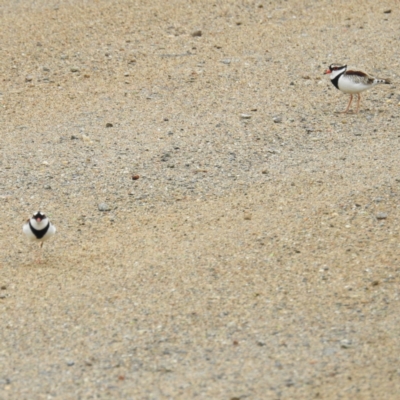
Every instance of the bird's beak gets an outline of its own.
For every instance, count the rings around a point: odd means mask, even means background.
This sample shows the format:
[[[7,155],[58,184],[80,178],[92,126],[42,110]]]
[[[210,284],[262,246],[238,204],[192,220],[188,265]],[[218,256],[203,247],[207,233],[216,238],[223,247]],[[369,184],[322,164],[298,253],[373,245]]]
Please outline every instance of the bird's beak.
[[[36,220],[37,222],[41,222],[41,218],[39,217],[37,217]]]
[[[324,74],[330,74],[332,71],[328,69],[328,70],[325,71]]]

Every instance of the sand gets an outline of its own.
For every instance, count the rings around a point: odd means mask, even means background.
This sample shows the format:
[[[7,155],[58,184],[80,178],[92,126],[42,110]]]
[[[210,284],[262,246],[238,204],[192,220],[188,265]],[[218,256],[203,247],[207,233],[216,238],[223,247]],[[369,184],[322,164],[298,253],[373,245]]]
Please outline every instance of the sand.
[[[0,2],[0,133],[0,205],[2,234],[0,238],[0,399],[398,399],[400,387],[399,282],[400,165],[399,161],[400,71],[399,35],[400,17],[399,1],[183,1],[49,1]],[[333,62],[344,63],[393,82],[363,93],[359,114],[338,114],[347,106],[348,96],[338,91],[322,73]],[[22,236],[22,223],[38,209],[46,213],[57,228],[56,236],[44,244],[43,263],[34,263],[36,247]]]

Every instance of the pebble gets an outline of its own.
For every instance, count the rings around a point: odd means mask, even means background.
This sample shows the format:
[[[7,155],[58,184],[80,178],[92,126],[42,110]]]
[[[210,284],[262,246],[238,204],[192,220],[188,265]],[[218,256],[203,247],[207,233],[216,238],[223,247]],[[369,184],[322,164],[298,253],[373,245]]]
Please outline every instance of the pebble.
[[[77,136],[73,135],[71,135],[70,139],[73,140],[78,140],[79,138]]]
[[[109,211],[112,209],[105,203],[101,203],[99,204],[98,205],[98,210],[102,212]]]
[[[250,119],[252,116],[248,114],[241,114],[240,117],[242,119]]]
[[[106,128],[114,127],[113,126],[113,124],[111,123],[106,123]]]
[[[166,161],[171,157],[171,154],[167,152],[168,153],[164,153],[161,157],[161,161],[165,162]]]
[[[229,65],[231,63],[231,59],[225,59],[221,60],[221,63],[225,63],[223,64]]]
[[[278,116],[274,116],[276,117],[273,117],[273,122],[276,123],[281,123],[282,121],[282,117]]]
[[[77,72],[78,72],[81,70],[77,67],[71,67],[70,71],[74,73]]]
[[[194,37],[201,37],[202,35],[202,31],[200,30],[196,30],[192,32],[191,36]]]
[[[376,217],[378,220],[382,220],[387,219],[388,214],[384,212],[378,212],[376,215]]]
[[[25,81],[27,82],[31,82],[33,80],[33,76],[31,75],[29,75],[25,77]]]
[[[51,186],[49,185],[44,185],[43,188],[47,190],[51,190]]]
[[[139,175],[133,175],[132,178],[132,180],[138,180],[139,179]]]
[[[348,339],[344,339],[340,341],[341,348],[346,349],[350,348],[352,345],[352,341]]]

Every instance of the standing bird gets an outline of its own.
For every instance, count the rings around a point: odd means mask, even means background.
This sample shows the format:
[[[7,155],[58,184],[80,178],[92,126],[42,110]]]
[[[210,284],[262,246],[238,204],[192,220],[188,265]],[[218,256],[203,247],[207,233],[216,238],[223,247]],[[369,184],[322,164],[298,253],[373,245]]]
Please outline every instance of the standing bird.
[[[42,262],[41,261],[41,257],[43,242],[48,239],[54,235],[56,231],[55,227],[44,214],[38,211],[23,225],[23,232],[30,240],[40,242],[40,248],[39,252],[38,263]]]
[[[324,74],[330,74],[330,78],[333,85],[342,92],[350,94],[350,100],[346,110],[342,113],[347,113],[352,102],[353,94],[358,94],[358,99],[356,113],[358,113],[361,99],[360,93],[371,88],[380,83],[389,84],[392,82],[388,79],[381,79],[375,78],[361,71],[353,70],[347,70],[347,65],[331,64]]]

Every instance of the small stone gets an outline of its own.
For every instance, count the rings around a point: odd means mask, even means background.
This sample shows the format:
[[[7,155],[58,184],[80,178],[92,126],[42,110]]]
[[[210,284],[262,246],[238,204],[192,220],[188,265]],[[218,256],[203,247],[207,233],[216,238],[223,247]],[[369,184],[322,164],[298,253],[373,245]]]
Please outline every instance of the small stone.
[[[2,285],[0,288],[2,290],[6,290],[7,288],[7,286],[6,285]]]
[[[106,123],[106,128],[114,127],[113,126],[113,124],[111,123]]]
[[[70,139],[73,140],[78,140],[79,138],[77,136],[73,135],[71,135]]]
[[[380,282],[378,280],[374,280],[371,284],[373,286],[378,286]]]
[[[171,157],[171,154],[167,152],[168,153],[164,153],[161,158],[161,161],[165,162],[166,161]]]
[[[385,14],[389,14],[393,11],[390,9],[388,9],[384,11]]]
[[[352,345],[352,341],[348,339],[344,339],[340,341],[341,348],[346,349],[350,348]]]
[[[71,67],[70,70],[71,72],[75,73],[80,71],[81,70],[77,67]]]
[[[175,165],[173,164],[168,164],[167,167],[170,168],[175,168]]]
[[[75,364],[74,361],[68,361],[66,362],[67,366],[73,366]]]
[[[202,35],[202,31],[200,30],[196,30],[192,32],[191,36],[194,37],[201,37]]]
[[[293,380],[289,378],[290,379],[286,379],[285,381],[285,385],[288,387],[294,386],[295,384]]]
[[[257,341],[257,345],[261,347],[265,346],[267,344],[265,342],[261,341]]]
[[[387,213],[383,212],[379,212],[376,214],[376,218],[379,220],[382,220],[387,219],[388,215]]]
[[[26,75],[25,81],[27,82],[31,82],[33,80],[33,76],[32,75],[28,75],[27,77]]]
[[[148,196],[147,194],[143,194],[141,195],[140,195],[136,197],[135,196],[135,200],[142,200],[147,198]],[[131,194],[132,195],[134,195],[133,191]]]
[[[241,114],[240,117],[242,119],[251,119],[252,116],[249,114]]]
[[[46,190],[51,190],[51,186],[49,185],[45,185],[42,187]]]
[[[263,174],[267,175],[268,174],[268,170],[263,170],[262,173]]]
[[[273,117],[273,122],[276,123],[281,123],[282,121],[282,117],[278,116],[274,116],[276,117]]]
[[[229,65],[231,63],[231,59],[225,59],[221,60],[221,63],[225,63],[223,64]]]
[[[244,216],[244,220],[251,220],[252,219],[252,215],[249,213],[245,213]]]
[[[132,178],[132,180],[138,180],[139,179],[139,175],[133,175]]]
[[[50,164],[46,161],[44,161],[43,160],[42,165],[48,165]]]
[[[98,205],[98,210],[102,212],[110,211],[112,209],[105,203],[101,203],[99,204]]]

